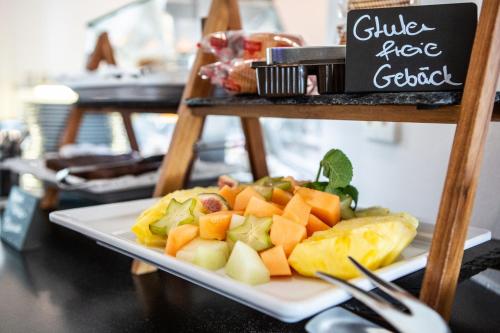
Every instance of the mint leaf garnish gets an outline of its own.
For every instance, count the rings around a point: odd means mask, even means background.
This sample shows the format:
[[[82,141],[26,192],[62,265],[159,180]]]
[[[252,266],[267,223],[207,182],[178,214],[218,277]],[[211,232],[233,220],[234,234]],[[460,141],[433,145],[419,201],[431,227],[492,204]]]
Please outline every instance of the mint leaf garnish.
[[[350,184],[353,176],[353,170],[351,162],[348,158],[341,150],[337,149],[333,149],[327,152],[320,164],[323,170],[323,175],[329,179],[329,183],[327,187],[331,189],[339,187],[345,187]]]
[[[321,182],[317,181],[315,182],[311,182],[304,185],[305,187],[320,191],[325,191],[325,188],[328,184],[328,182]]]
[[[349,200],[349,207],[353,201],[355,210],[357,206],[359,194],[359,192],[354,186],[350,185],[353,175],[353,170],[351,162],[345,154],[340,149],[332,149],[327,152],[321,161],[316,178],[316,181],[308,183],[303,186],[317,190],[333,194],[339,196],[340,201]],[[320,182],[319,179],[321,173],[328,178],[329,182]]]
[[[348,195],[353,199],[354,205],[354,209],[358,208],[357,207],[358,200],[359,196],[359,192],[358,192],[357,188],[351,185],[347,185],[343,190],[344,193]]]

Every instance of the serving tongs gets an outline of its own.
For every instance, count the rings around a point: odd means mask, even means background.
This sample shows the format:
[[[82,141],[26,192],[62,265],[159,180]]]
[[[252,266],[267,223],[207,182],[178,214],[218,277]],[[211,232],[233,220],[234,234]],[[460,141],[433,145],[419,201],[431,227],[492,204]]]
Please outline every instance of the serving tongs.
[[[410,294],[396,285],[380,278],[371,272],[350,256],[350,260],[363,275],[375,286],[379,288],[386,298],[394,300],[394,304],[378,295],[364,290],[344,280],[320,271],[316,272],[316,276],[343,289],[377,313],[400,332],[409,333],[420,333],[424,332],[443,333],[447,333],[451,332],[447,325],[440,315]]]
[[[55,177],[57,186],[62,189],[67,190],[75,190],[84,189],[92,185],[85,181],[75,182],[73,177],[79,177],[76,175],[80,174],[97,171],[99,170],[127,166],[131,166],[144,160],[145,159],[138,154],[134,154],[132,159],[120,161],[81,166],[73,166],[62,169],[57,172]]]

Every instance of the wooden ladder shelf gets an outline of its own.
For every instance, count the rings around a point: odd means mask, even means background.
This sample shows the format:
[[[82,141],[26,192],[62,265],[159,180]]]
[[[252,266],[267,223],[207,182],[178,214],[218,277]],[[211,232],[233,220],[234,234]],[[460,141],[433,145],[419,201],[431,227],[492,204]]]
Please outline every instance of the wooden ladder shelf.
[[[460,104],[437,102],[430,106],[420,107],[418,101],[398,105],[397,93],[393,97],[395,102],[387,101],[387,93],[380,97],[385,99],[380,106],[363,103],[363,96],[336,96],[341,99],[320,102],[323,97],[318,96],[304,99],[291,105],[289,99],[273,102],[257,98],[244,100],[237,97],[225,99],[210,99],[212,86],[197,75],[202,65],[213,62],[213,58],[199,50],[188,80],[178,112],[179,117],[172,141],[163,163],[155,195],[160,196],[183,187],[188,176],[193,162],[193,146],[200,137],[206,115],[234,115],[240,117],[247,144],[253,177],[258,178],[267,174],[263,136],[258,117],[358,120],[435,123],[457,123],[456,130],[434,235],[420,298],[434,308],[445,318],[449,319],[462,259],[465,239],[471,215],[488,127],[491,120],[500,120],[500,113],[497,106],[493,114],[496,87],[500,66],[500,0],[490,0],[483,3],[474,43],[464,92]],[[217,31],[229,29],[242,29],[237,0],[213,0],[204,28],[204,35]],[[461,96],[450,97],[458,103]]]

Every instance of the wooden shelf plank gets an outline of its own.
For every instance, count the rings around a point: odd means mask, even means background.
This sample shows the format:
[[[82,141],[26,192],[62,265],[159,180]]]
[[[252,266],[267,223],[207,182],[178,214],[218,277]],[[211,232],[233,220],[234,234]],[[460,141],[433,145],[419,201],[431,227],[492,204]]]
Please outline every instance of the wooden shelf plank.
[[[456,92],[434,92],[430,93],[414,93],[347,95],[309,96],[271,99],[254,96],[240,96],[209,98],[195,98],[187,100],[186,103],[194,115],[225,115],[245,117],[273,117],[284,118],[319,119],[408,122],[425,123],[456,123],[458,118],[459,105],[461,94]],[[500,122],[500,93],[497,93],[495,108],[492,120]]]
[[[381,121],[404,122],[429,123],[456,123],[458,115],[459,106],[449,106],[436,109],[418,109],[414,106],[377,106],[355,105],[349,106],[341,105],[337,106],[317,105],[264,105],[257,107],[251,107],[248,105],[222,105],[215,107],[191,107],[190,109],[193,114],[199,116],[204,115],[221,115],[245,117],[267,117],[286,118],[309,119],[353,120],[364,121]]]

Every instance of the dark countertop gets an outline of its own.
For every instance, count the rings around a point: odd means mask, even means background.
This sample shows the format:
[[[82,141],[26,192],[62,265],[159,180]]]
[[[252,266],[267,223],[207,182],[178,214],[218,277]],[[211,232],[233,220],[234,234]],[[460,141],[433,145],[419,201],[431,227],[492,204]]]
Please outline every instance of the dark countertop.
[[[52,224],[48,226],[50,232],[41,248],[20,254],[5,244],[0,243],[0,332],[151,332],[160,331],[183,332],[302,332],[307,321],[291,324],[283,323],[240,304],[169,274],[161,272],[140,276],[133,276],[129,273],[131,259],[99,246],[93,241],[67,229]],[[500,268],[500,241],[495,240],[466,251],[461,277],[462,282],[459,286],[451,325],[453,332],[491,332],[500,330],[500,297],[467,278],[489,267]],[[396,282],[412,292],[417,292],[423,275],[422,270]],[[355,301],[349,301],[343,306],[368,317],[373,316]]]
[[[461,100],[462,92],[404,92],[402,93],[380,93],[358,94],[341,94],[306,96],[301,96],[281,98],[267,98],[254,95],[248,95],[232,96],[209,98],[194,98],[186,100],[186,104],[192,107],[230,105],[329,105],[408,105],[431,106],[443,106],[459,104]],[[496,93],[495,103],[500,103],[500,92]]]

